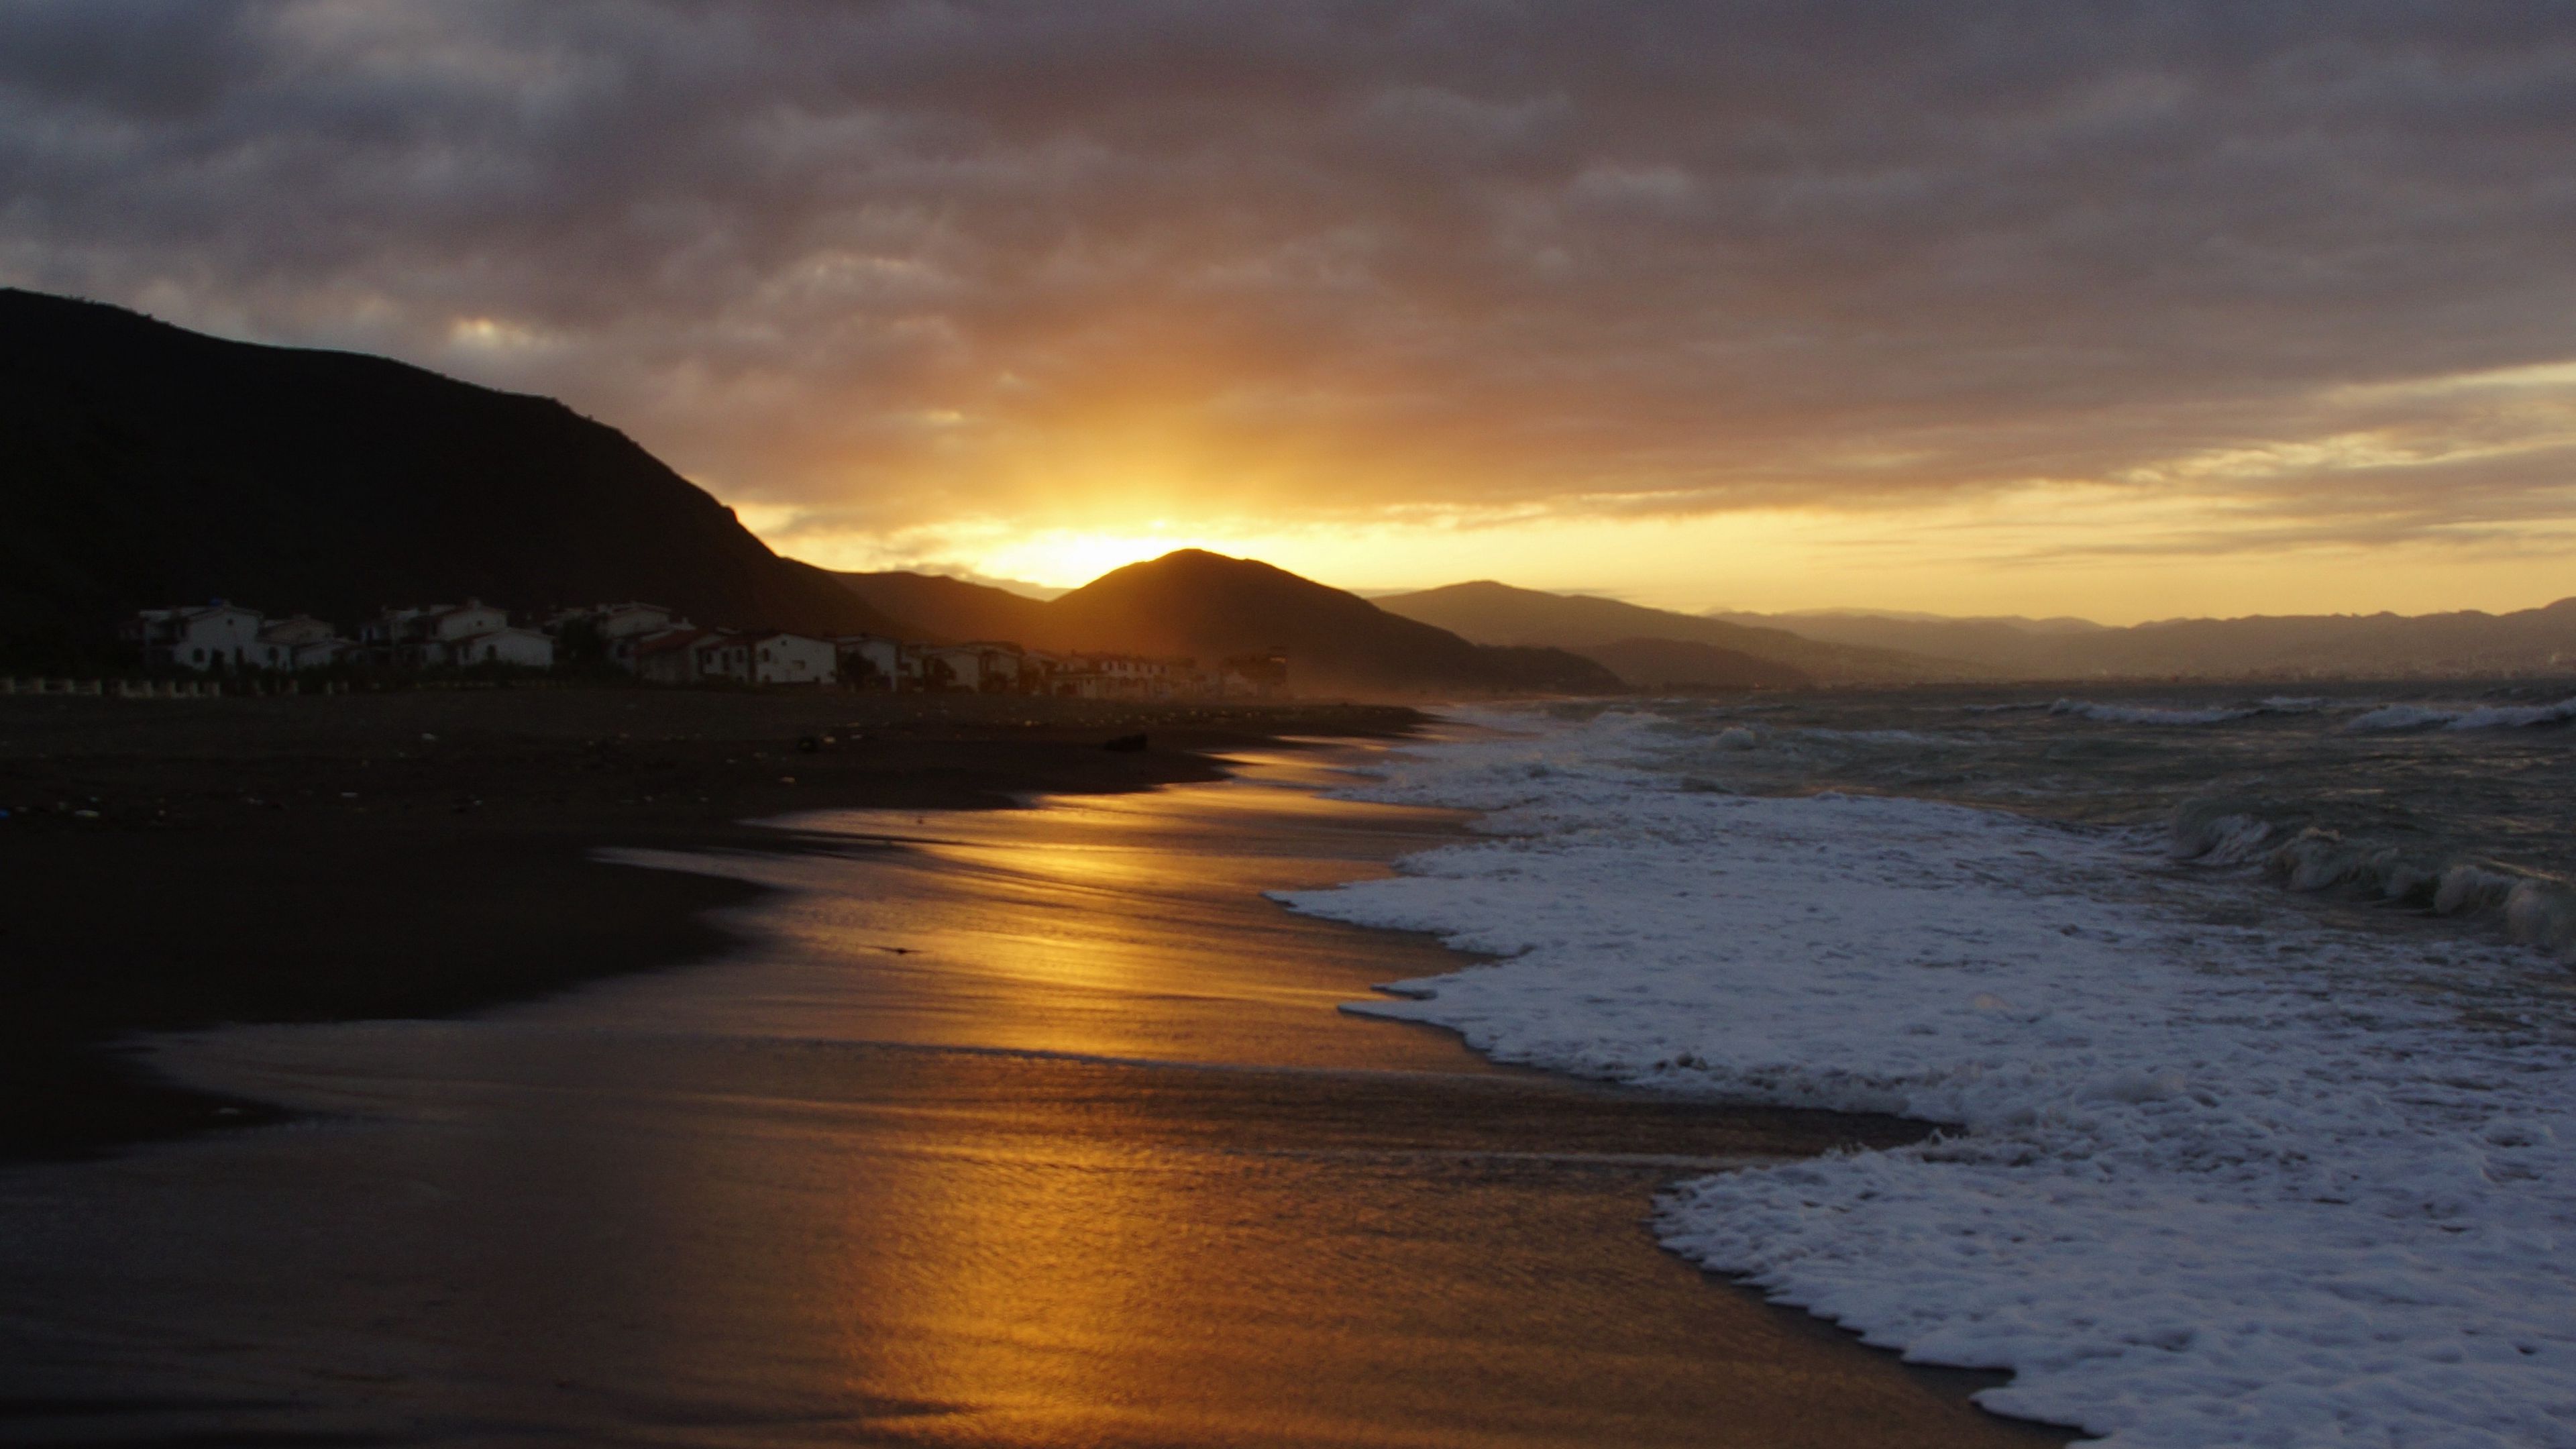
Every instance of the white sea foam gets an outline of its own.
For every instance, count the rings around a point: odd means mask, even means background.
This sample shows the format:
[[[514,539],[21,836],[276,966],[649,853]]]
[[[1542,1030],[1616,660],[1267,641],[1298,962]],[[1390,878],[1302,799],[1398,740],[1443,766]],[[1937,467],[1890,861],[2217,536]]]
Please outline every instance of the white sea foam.
[[[2345,730],[2358,733],[2392,732],[2439,727],[2459,718],[2463,712],[2410,704],[2393,704],[2374,709],[2358,715],[2345,723]]]
[[[2175,858],[2213,865],[2240,865],[2262,860],[2279,831],[2275,825],[2257,814],[2244,811],[2216,811],[2193,801],[2177,811],[2171,826],[2171,853]]]
[[[2088,719],[2104,723],[2173,726],[2221,724],[2263,715],[2312,714],[2323,711],[2330,702],[2324,697],[2269,696],[2253,704],[2193,707],[2177,707],[2113,704],[2064,697],[2047,706],[2050,714]],[[2022,705],[1971,706],[1971,712],[2026,708]]]
[[[1690,791],[1645,765],[1672,742],[1638,717],[1613,715],[1526,735],[1400,752],[1367,797],[1483,808],[1495,839],[1415,856],[1395,878],[1282,897],[1298,908],[1355,922],[1428,931],[1505,960],[1397,987],[1410,997],[1350,1009],[1448,1026],[1502,1059],[1727,1098],[1908,1114],[1956,1125],[1932,1144],[1696,1179],[1666,1196],[1659,1225],[1668,1245],[1924,1361],[2014,1369],[1983,1401],[2000,1411],[2082,1426],[2121,1445],[2576,1445],[2576,1038],[2538,957],[2491,948],[2250,923],[2266,898],[2227,878],[2177,878],[2134,835],[2072,831],[1969,808],[1893,798],[1755,798]]]
[[[2077,717],[2108,723],[2151,725],[2202,725],[2229,722],[2265,712],[2261,708],[2243,707],[2172,708],[2108,704],[2069,698],[2057,701],[2049,707],[2052,714]]]
[[[1952,737],[1901,729],[1883,729],[1847,730],[1818,727],[1809,727],[1798,731],[1804,738],[1840,743],[1942,748],[1957,745],[1960,741]]]
[[[2362,714],[2345,723],[2346,730],[2356,732],[2390,732],[2438,728],[2459,731],[2520,728],[2576,722],[2576,696],[2553,704],[2526,706],[2494,706],[2446,708],[2409,704],[2388,705]]]

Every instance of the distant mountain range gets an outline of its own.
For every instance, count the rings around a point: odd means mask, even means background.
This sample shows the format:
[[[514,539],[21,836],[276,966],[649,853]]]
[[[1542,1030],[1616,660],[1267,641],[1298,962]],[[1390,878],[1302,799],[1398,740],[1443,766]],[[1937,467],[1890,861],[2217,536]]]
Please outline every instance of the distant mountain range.
[[[276,614],[305,612],[351,626],[382,607],[480,599],[537,619],[563,606],[639,598],[675,607],[702,624],[1194,657],[1204,663],[1285,648],[1296,688],[1313,693],[1411,694],[1763,688],[1964,680],[2576,672],[2576,598],[2521,612],[2178,620],[2113,629],[2078,620],[1962,619],[1852,612],[1696,615],[1481,582],[1365,599],[1254,561],[1189,550],[1120,569],[1051,600],[952,578],[900,573],[836,575],[774,554],[719,503],[617,432],[548,399],[485,389],[382,358],[218,340],[100,304],[0,288],[0,665],[76,670],[112,663],[114,625],[137,609],[224,597]]]
[[[1788,670],[1825,685],[1960,681],[2195,678],[2453,677],[2576,672],[2576,598],[2498,616],[2474,611],[2418,616],[2279,616],[2176,620],[2114,628],[2079,619],[1965,618],[1844,610],[1768,615],[1738,612],[1691,615],[1592,596],[1551,594],[1484,581],[1375,598],[1381,607],[1485,643],[1560,646],[1604,663],[1634,688],[1777,687]]]
[[[2202,677],[2249,678],[2456,676],[2576,672],[2576,597],[2542,607],[2500,614],[2469,611],[2416,616],[2393,615],[2250,616],[2227,619],[2178,619],[2115,628],[2072,619],[1956,619],[1847,612],[1769,616],[1730,612],[1709,617],[1739,627],[1785,627],[1822,642],[1951,658],[1992,677],[2026,679]]]
[[[1802,684],[1908,683],[1938,679],[1984,677],[1991,672],[1962,660],[1936,658],[1888,648],[1822,641],[1777,627],[1753,626],[1588,596],[1561,595],[1480,581],[1375,598],[1378,607],[1490,645],[1551,646],[1574,651],[1603,662],[1634,687],[1653,689],[1675,685],[1736,688]],[[1687,650],[1645,647],[1650,644],[1695,646]]]
[[[1262,563],[1196,550],[1184,550],[1114,571],[1053,600],[1041,601],[987,586],[917,573],[854,573],[839,576],[856,595],[882,611],[900,614],[934,635],[957,640],[998,638],[1040,648],[1192,657],[1209,666],[1229,657],[1285,649],[1292,688],[1308,693],[1618,692],[1622,682],[1607,668],[1569,652],[1543,647],[1492,647],[1387,611],[1368,601]]]
[[[222,341],[100,304],[0,288],[0,653],[35,667],[75,667],[103,651],[117,621],[139,608],[226,597],[275,614],[308,612],[347,626],[383,607],[479,598],[534,618],[561,606],[644,597],[712,625],[776,627],[821,634],[905,631],[819,569],[775,555],[716,501],[619,433],[548,399],[489,390],[378,357]]]

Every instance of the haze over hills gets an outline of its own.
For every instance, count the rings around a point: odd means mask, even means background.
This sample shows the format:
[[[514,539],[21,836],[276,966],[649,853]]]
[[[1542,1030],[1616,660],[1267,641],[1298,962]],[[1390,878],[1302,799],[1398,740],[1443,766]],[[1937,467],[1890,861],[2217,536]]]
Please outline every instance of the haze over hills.
[[[2176,619],[2115,628],[2077,620],[1961,619],[1841,612],[1770,616],[1731,612],[1711,617],[1743,626],[1783,627],[1838,644],[1904,650],[1964,660],[1999,677],[2033,679],[2104,677],[2335,677],[2544,673],[2576,670],[2576,597],[2538,608],[2499,614],[2471,611],[2426,615],[2251,616],[2229,619]]]
[[[1703,617],[1778,621],[1786,625],[1813,620],[1893,620],[1940,624],[2001,624],[2032,633],[2087,633],[2113,627],[2088,619],[2064,615],[2039,618],[2015,615],[1958,616],[1930,612],[1847,607],[1794,610],[1768,615],[1742,610],[1710,609],[1701,611]]]
[[[1279,646],[1289,654],[1291,686],[1303,692],[1419,694],[1444,691],[1615,692],[1621,685],[1614,673],[1584,658],[1551,648],[1489,647],[1382,609],[1368,601],[1262,563],[1196,550],[1184,550],[1115,570],[1053,600],[1040,602],[979,585],[919,574],[853,574],[840,576],[852,590],[883,609],[903,608],[923,629],[952,638],[1002,638],[1041,648],[1193,657],[1206,664]]]
[[[2417,616],[2255,616],[2233,619],[2179,619],[2116,628],[2074,618],[1950,618],[1927,614],[1835,609],[1771,615],[1734,611],[1689,615],[1593,596],[1552,594],[1481,581],[1376,598],[1381,607],[1450,629],[1478,642],[1555,645],[1603,661],[1639,689],[1691,682],[1674,647],[1684,643],[1727,649],[1834,684],[2107,678],[2277,678],[2453,676],[2576,672],[2576,598],[2500,616],[2473,611]],[[1768,683],[1739,675],[1723,683]]]
[[[38,665],[93,658],[120,619],[139,608],[225,597],[275,614],[308,612],[347,626],[385,606],[479,598],[533,618],[558,606],[642,597],[680,609],[702,624],[777,627],[818,634],[910,631],[854,596],[828,572],[775,555],[720,504],[618,432],[546,398],[492,391],[379,357],[223,341],[100,304],[0,288],[0,619],[0,650]]]
[[[1603,665],[1633,689],[1664,693],[1709,689],[1766,689],[1810,687],[1817,680],[1793,666],[1705,643],[1659,638],[1630,638],[1570,651]]]
[[[1384,610],[1444,628],[1482,644],[1559,647],[1592,656],[1613,645],[1635,667],[1650,657],[1631,647],[1633,641],[1675,641],[1727,652],[1742,662],[1734,679],[1709,678],[1687,682],[1752,685],[1777,682],[1764,676],[1785,668],[1820,683],[1900,683],[1983,676],[1989,672],[1965,661],[1933,658],[1888,648],[1821,641],[1778,627],[1754,626],[1646,607],[1593,596],[1551,594],[1490,581],[1479,581],[1380,597],[1374,601]],[[1700,656],[1712,676],[1730,664],[1727,655]],[[1630,679],[1642,688],[1684,679]],[[1658,657],[1666,668],[1680,661],[1668,652]]]
[[[845,588],[882,613],[909,621],[927,637],[943,642],[1012,641],[1031,644],[1051,627],[1046,602],[995,586],[942,575],[895,571],[889,572],[844,572],[834,575]]]

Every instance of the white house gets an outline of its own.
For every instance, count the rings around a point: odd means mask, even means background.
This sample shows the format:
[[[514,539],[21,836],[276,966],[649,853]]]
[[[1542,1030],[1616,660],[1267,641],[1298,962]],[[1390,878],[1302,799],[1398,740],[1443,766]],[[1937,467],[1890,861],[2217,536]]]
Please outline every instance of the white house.
[[[1221,697],[1270,699],[1284,697],[1288,692],[1288,654],[1282,647],[1225,658],[1212,679],[1213,692]]]
[[[1114,654],[1083,653],[1072,656],[1070,667],[1050,681],[1054,693],[1075,697],[1111,699],[1166,699],[1198,688],[1195,661]]]
[[[503,628],[444,641],[445,661],[458,666],[499,665],[537,669],[551,669],[555,658],[555,640],[540,631],[517,628]]]
[[[507,611],[470,598],[463,605],[433,605],[416,608],[388,608],[362,629],[362,640],[382,651],[387,663],[415,667],[452,663],[452,646],[460,641],[509,629]]]
[[[1023,651],[1015,644],[985,641],[962,646],[978,651],[978,687],[984,692],[1013,692],[1019,688],[1023,672]]]
[[[693,684],[701,679],[698,645],[723,636],[719,632],[682,626],[663,630],[629,640],[633,668],[639,677],[649,682],[665,684]]]
[[[217,600],[203,606],[142,610],[122,628],[126,638],[142,646],[146,667],[206,671],[266,663],[259,639],[263,618],[259,612]]]
[[[289,672],[326,667],[339,661],[354,645],[326,622],[303,614],[285,619],[268,621],[259,629],[259,663],[270,669]]]
[[[618,639],[650,634],[675,626],[685,626],[687,622],[676,610],[639,601],[612,605],[603,605],[587,613],[601,638]]]
[[[777,632],[751,636],[751,681],[760,684],[829,684],[837,681],[838,650],[831,640]]]
[[[838,652],[840,677],[845,681],[863,687],[893,691],[906,687],[907,648],[892,638],[862,634],[838,637],[833,641]],[[916,667],[911,683],[917,687],[917,663]]]
[[[440,647],[442,653],[462,641],[509,629],[508,615],[506,610],[469,599],[463,605],[433,608],[424,622],[423,639]]]
[[[746,683],[753,682],[752,644],[749,636],[721,630],[709,632],[689,646],[693,656],[692,670],[697,680],[731,679]]]
[[[919,651],[921,687],[925,690],[978,692],[982,689],[984,651],[979,645],[927,646]]]
[[[630,673],[640,673],[639,649],[643,641],[679,629],[693,628],[685,617],[665,606],[636,601],[563,610],[548,621],[546,630],[560,639],[571,625],[584,625],[599,643],[608,661]]]

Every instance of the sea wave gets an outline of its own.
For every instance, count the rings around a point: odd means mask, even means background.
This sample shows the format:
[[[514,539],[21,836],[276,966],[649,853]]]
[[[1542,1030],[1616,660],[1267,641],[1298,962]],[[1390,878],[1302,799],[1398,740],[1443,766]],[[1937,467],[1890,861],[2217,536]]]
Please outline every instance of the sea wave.
[[[2255,702],[2208,706],[2185,707],[2107,703],[2064,697],[2047,706],[2049,714],[2087,719],[2103,723],[2183,726],[2221,724],[2259,716],[2316,714],[2331,706],[2325,697],[2270,696]]]
[[[2576,696],[2553,704],[2442,707],[2413,704],[2392,704],[2358,715],[2343,726],[2355,733],[2394,732],[2437,729],[2464,731],[2526,728],[2576,722]]]
[[[2305,813],[2258,802],[2213,798],[2186,802],[2173,813],[2168,849],[2175,859],[2219,867],[2253,867],[2284,888],[2303,893],[2338,892],[2374,901],[2411,907],[2439,915],[2483,918],[2512,941],[2576,964],[2576,885],[2462,852],[2347,836],[2344,832],[2306,820]]]
[[[2013,1369],[2014,1381],[1979,1397],[1998,1411],[2076,1425],[2122,1446],[2351,1442],[2486,1446],[2571,1441],[2566,1384],[2576,1381],[2576,1264],[2552,1246],[2576,1238],[2576,1035],[2528,952],[2246,914],[2236,882],[2147,871],[2131,837],[1932,801],[1838,794],[1759,797],[1692,791],[1648,768],[1628,725],[1558,721],[1528,735],[1397,751],[1368,798],[1483,808],[1494,839],[1413,856],[1396,877],[1281,897],[1296,908],[1364,924],[1439,932],[1455,946],[1497,957],[1349,1010],[1448,1026],[1497,1058],[1706,1096],[1913,1115],[1953,1125],[1930,1144],[1694,1179],[1666,1196],[1657,1227],[1670,1247],[1925,1361]],[[2201,850],[2251,864],[2289,843],[2257,811],[2211,809]],[[2496,883],[2447,873],[2433,895],[2488,900]],[[2526,1009],[2470,1015],[2455,992]]]
[[[2255,706],[2179,708],[2109,704],[2063,697],[2048,707],[2052,715],[2077,717],[2105,723],[2180,726],[2218,724],[2246,718],[2264,712]]]

